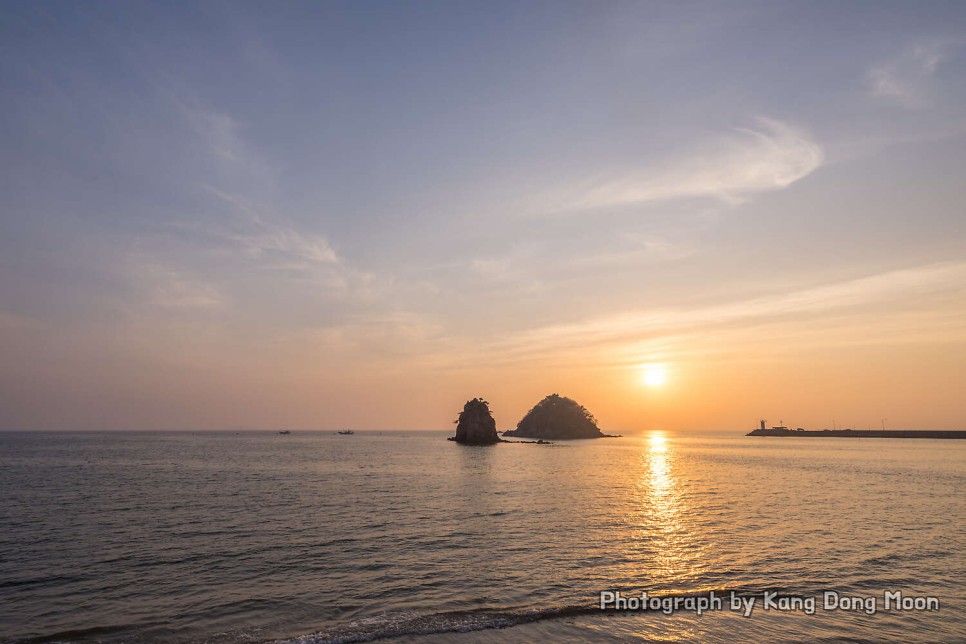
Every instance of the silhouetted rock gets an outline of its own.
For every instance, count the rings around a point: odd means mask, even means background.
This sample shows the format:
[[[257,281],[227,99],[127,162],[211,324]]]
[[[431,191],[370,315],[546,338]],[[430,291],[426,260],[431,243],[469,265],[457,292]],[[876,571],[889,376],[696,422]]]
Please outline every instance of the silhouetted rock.
[[[462,444],[469,445],[489,445],[502,442],[497,433],[495,421],[490,412],[487,401],[478,398],[467,401],[457,421],[456,436],[450,439]]]
[[[504,432],[504,436],[565,440],[606,437],[597,426],[595,417],[584,407],[572,399],[553,394],[545,398],[532,408],[518,424],[517,429]]]

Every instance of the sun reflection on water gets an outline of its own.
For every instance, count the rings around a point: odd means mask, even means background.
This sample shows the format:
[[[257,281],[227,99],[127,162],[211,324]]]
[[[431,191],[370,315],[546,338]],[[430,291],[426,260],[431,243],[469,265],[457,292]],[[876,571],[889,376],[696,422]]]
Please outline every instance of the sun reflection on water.
[[[689,514],[689,489],[677,465],[681,456],[673,441],[665,433],[655,431],[644,439],[641,454],[641,474],[638,481],[639,501],[637,534],[645,557],[648,578],[666,588],[685,588],[688,580],[696,578],[703,568],[704,536],[698,534]]]
[[[673,483],[670,473],[670,469],[668,461],[668,449],[666,437],[660,433],[653,433],[648,440],[648,448],[645,453],[648,467],[648,475],[652,496],[660,496],[662,501],[666,503],[665,496],[672,491]],[[669,505],[665,508],[670,513],[676,509]]]

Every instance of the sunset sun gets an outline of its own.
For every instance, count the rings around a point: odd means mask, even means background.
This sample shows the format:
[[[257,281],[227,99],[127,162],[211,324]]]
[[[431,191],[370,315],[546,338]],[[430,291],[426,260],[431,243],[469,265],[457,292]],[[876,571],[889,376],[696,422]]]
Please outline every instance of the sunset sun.
[[[646,364],[641,367],[641,379],[644,384],[650,387],[658,387],[664,385],[667,379],[667,372],[665,366],[660,364]]]

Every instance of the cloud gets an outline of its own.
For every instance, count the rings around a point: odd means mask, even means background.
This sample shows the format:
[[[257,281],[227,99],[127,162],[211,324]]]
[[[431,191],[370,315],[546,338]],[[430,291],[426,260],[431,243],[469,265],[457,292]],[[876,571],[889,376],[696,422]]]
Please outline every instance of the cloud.
[[[192,105],[176,96],[171,96],[172,103],[194,132],[205,145],[207,151],[212,155],[225,161],[234,162],[240,161],[248,155],[247,151],[239,133],[241,126],[239,122],[228,113],[198,105]]]
[[[282,222],[271,206],[263,205],[271,202],[277,171],[244,140],[242,124],[229,113],[184,98],[171,91],[168,98],[194,138],[198,141],[205,156],[215,162],[201,171],[200,180],[201,188],[227,206],[231,217],[229,221],[216,221],[210,217],[199,220],[169,222],[170,227],[197,232],[232,245],[262,268],[293,271],[310,271],[320,267],[341,267],[344,263],[324,235],[301,231]]]
[[[873,96],[893,102],[910,109],[920,109],[930,107],[932,103],[931,88],[928,81],[933,77],[942,63],[949,58],[952,51],[958,43],[946,40],[933,40],[908,47],[891,59],[872,68],[867,75],[867,82]]]
[[[805,131],[777,119],[759,118],[756,128],[741,128],[719,138],[714,142],[683,157],[666,160],[648,169],[598,181],[571,191],[551,210],[587,210],[618,206],[641,205],[684,199],[712,199],[731,205],[742,203],[760,193],[783,189],[814,172],[824,162],[824,150]]]
[[[512,263],[510,257],[502,257],[498,258],[478,258],[471,261],[470,266],[474,273],[491,280],[504,281],[515,279],[515,275],[512,271]]]
[[[261,204],[243,195],[205,186],[208,192],[229,206],[230,220],[207,223],[193,223],[189,228],[209,236],[222,244],[222,249],[245,260],[245,270],[273,272],[313,289],[313,299],[328,297],[352,301],[358,304],[380,301],[394,291],[402,291],[396,276],[369,272],[352,265],[333,247],[325,235],[299,230],[293,226],[280,222],[281,217],[273,212],[270,205]]]
[[[184,148],[179,164],[192,169],[187,181],[194,179],[203,184],[223,186],[230,192],[243,192],[247,194],[269,194],[276,188],[281,169],[244,136],[249,126],[227,111],[207,105],[195,98],[188,97],[174,90],[167,90],[165,97],[180,120]]]
[[[210,286],[192,283],[183,279],[173,278],[165,284],[159,286],[154,297],[154,302],[161,307],[173,309],[207,310],[221,308],[225,302],[217,290]]]
[[[141,254],[134,254],[131,258],[132,263],[128,272],[135,278],[138,288],[147,294],[146,303],[151,307],[173,311],[192,312],[210,311],[223,308],[226,303],[225,297],[213,286],[202,281],[190,278],[183,273],[166,267],[158,263],[147,261]]]
[[[511,293],[515,297],[533,294],[559,283],[626,270],[676,261],[692,256],[698,252],[698,244],[694,237],[694,230],[680,229],[651,233],[618,231],[594,243],[570,244],[562,242],[558,244],[516,243],[503,255],[478,257],[470,260],[468,266],[471,276],[479,280],[477,285],[499,289],[501,295]]]
[[[250,256],[264,262],[266,267],[270,268],[294,270],[307,270],[313,267],[342,265],[342,261],[323,236],[300,233],[291,228],[269,227],[265,231],[252,235],[244,235],[235,237]]]
[[[551,325],[523,331],[488,344],[481,350],[490,359],[513,363],[578,354],[585,351],[595,354],[604,347],[617,347],[626,353],[628,348],[645,341],[655,346],[677,343],[683,337],[709,334],[736,326],[766,325],[775,322],[803,322],[834,311],[846,311],[903,301],[914,301],[919,297],[940,293],[960,293],[966,290],[966,262],[937,264],[887,272],[867,277],[779,294],[690,309],[666,309],[631,312],[568,324]]]
[[[650,233],[620,233],[618,237],[619,243],[614,247],[603,251],[572,259],[570,263],[581,270],[592,268],[614,268],[634,266],[651,265],[680,260],[692,256],[698,252],[697,242],[680,231],[661,235]]]
[[[291,227],[273,223],[272,218],[262,214],[262,209],[250,200],[206,185],[208,191],[231,206],[232,212],[238,219],[238,223],[243,230],[239,233],[237,225],[224,230],[216,230],[210,232],[240,246],[247,256],[261,263],[266,268],[293,270],[309,270],[315,267],[330,267],[343,265],[343,261],[329,243],[325,236],[300,232]]]
[[[328,361],[340,360],[357,364],[360,360],[393,361],[397,359],[434,361],[441,352],[452,350],[452,339],[445,336],[441,325],[423,314],[400,310],[354,316],[343,323],[320,328],[309,328],[277,337],[278,345],[304,356],[306,352],[324,355]]]

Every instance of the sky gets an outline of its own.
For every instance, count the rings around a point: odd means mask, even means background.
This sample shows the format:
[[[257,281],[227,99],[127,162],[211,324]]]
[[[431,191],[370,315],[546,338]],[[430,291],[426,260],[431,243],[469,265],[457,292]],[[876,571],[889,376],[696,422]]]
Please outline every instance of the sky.
[[[509,429],[543,396],[555,392],[581,401],[609,431],[752,429],[759,420],[809,428],[966,429],[966,6],[961,2],[487,2],[5,2],[0,14],[0,430],[447,428],[470,397],[487,398],[500,429]]]

